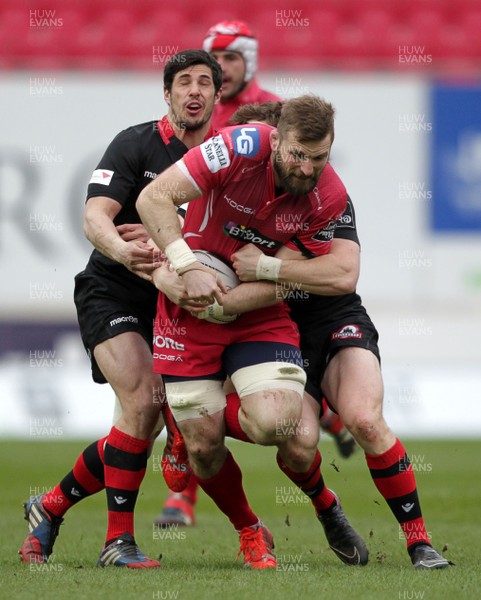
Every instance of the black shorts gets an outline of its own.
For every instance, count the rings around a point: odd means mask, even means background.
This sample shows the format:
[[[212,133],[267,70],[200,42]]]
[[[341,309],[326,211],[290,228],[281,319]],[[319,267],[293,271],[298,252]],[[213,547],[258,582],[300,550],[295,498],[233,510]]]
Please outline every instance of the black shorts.
[[[109,279],[86,270],[78,274],[75,278],[74,300],[77,308],[77,314],[82,340],[91,364],[93,380],[97,383],[107,383],[95,360],[93,350],[99,343],[123,333],[131,331],[140,333],[151,349],[153,338],[153,325],[156,309],[157,292],[152,284],[140,282],[147,285],[139,285],[139,278],[135,281],[128,277],[123,279],[115,278]]]
[[[353,306],[349,311],[344,310],[338,316],[334,315],[330,320],[312,320],[308,323],[299,324],[301,339],[300,343],[303,360],[303,367],[307,374],[306,391],[319,401],[322,399],[321,382],[330,359],[342,348],[349,347],[357,347],[364,348],[370,351],[380,360],[380,355],[378,345],[378,333],[364,307],[360,304]]]

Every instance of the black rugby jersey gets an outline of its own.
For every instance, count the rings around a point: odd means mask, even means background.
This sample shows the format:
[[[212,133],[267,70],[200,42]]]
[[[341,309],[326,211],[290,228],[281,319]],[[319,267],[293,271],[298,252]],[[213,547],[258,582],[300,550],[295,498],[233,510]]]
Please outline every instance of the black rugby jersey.
[[[291,318],[301,327],[313,322],[319,323],[320,320],[331,321],[346,314],[353,308],[361,305],[361,297],[355,292],[348,294],[333,296],[318,295],[304,291],[295,290],[290,292],[287,300],[291,313]],[[339,219],[334,230],[334,238],[351,240],[360,245],[356,226],[355,213],[352,201],[348,195],[346,209]],[[313,258],[312,254],[298,245],[299,250],[308,258]]]
[[[175,135],[173,128],[165,116],[159,121],[152,121],[129,127],[117,135],[109,145],[93,174],[88,186],[87,200],[94,197],[105,196],[117,201],[123,206],[114,220],[114,225],[142,223],[135,206],[139,193],[158,175],[182,157],[189,149]],[[158,294],[154,286],[131,272],[125,267],[94,249],[85,271],[118,280],[126,277],[137,285],[149,286],[152,290],[153,298]],[[209,130],[206,139],[212,135],[214,130]]]

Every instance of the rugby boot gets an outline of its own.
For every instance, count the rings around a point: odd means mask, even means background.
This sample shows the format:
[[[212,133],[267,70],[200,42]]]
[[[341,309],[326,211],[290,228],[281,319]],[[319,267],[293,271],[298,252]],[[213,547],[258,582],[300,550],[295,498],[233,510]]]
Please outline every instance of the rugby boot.
[[[256,569],[272,568],[276,568],[277,562],[272,552],[274,547],[274,543],[273,536],[261,521],[253,526],[243,528],[240,533],[240,549],[237,558],[242,554],[244,555],[244,567]]]
[[[339,499],[336,497],[336,503],[326,511],[316,512],[317,517],[324,529],[325,534],[330,547],[341,561],[349,565],[366,565],[368,561],[368,550],[363,540],[350,524],[342,509]]]
[[[52,552],[55,540],[58,535],[60,526],[63,522],[62,518],[52,515],[45,510],[42,505],[43,493],[30,498],[24,505],[24,518],[28,521],[29,529],[29,533],[26,537],[19,551],[23,562],[32,563],[46,563]]]
[[[170,492],[164,504],[162,511],[154,521],[154,525],[161,528],[167,528],[173,526],[189,526],[194,525],[195,521],[194,508],[194,504],[189,497],[181,493]]]
[[[415,569],[421,570],[436,569],[442,569],[448,567],[451,563],[446,559],[429,544],[420,544],[415,546],[410,554],[412,563]]]
[[[102,551],[97,562],[97,566],[102,567],[110,566],[125,567],[133,569],[150,568],[156,568],[160,567],[160,562],[149,558],[142,553],[136,543],[134,538],[131,534],[126,532],[108,544]]]

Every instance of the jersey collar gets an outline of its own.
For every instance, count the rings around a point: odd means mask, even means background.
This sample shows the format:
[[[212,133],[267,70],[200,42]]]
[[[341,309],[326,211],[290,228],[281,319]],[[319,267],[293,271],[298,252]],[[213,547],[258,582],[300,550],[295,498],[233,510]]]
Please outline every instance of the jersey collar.
[[[167,145],[171,143],[173,138],[178,139],[173,128],[166,115],[162,119],[157,122],[157,128],[163,142]],[[211,125],[205,137],[207,139],[213,136],[216,132]]]

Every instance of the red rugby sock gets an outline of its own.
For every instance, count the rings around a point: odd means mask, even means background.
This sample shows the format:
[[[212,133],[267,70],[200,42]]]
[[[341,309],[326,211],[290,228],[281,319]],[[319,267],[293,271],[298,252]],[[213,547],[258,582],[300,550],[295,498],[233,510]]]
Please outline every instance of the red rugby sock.
[[[389,506],[405,535],[408,549],[419,543],[431,544],[424,524],[413,469],[403,445],[397,438],[395,444],[382,455],[371,455],[366,453],[366,460],[375,485]]]
[[[242,484],[242,473],[231,453],[227,450],[226,460],[218,473],[211,478],[205,479],[196,478],[200,486],[212,499],[219,508],[229,519],[237,531],[241,531],[244,527],[248,527],[257,524],[259,520],[253,512],[248,503]]]

